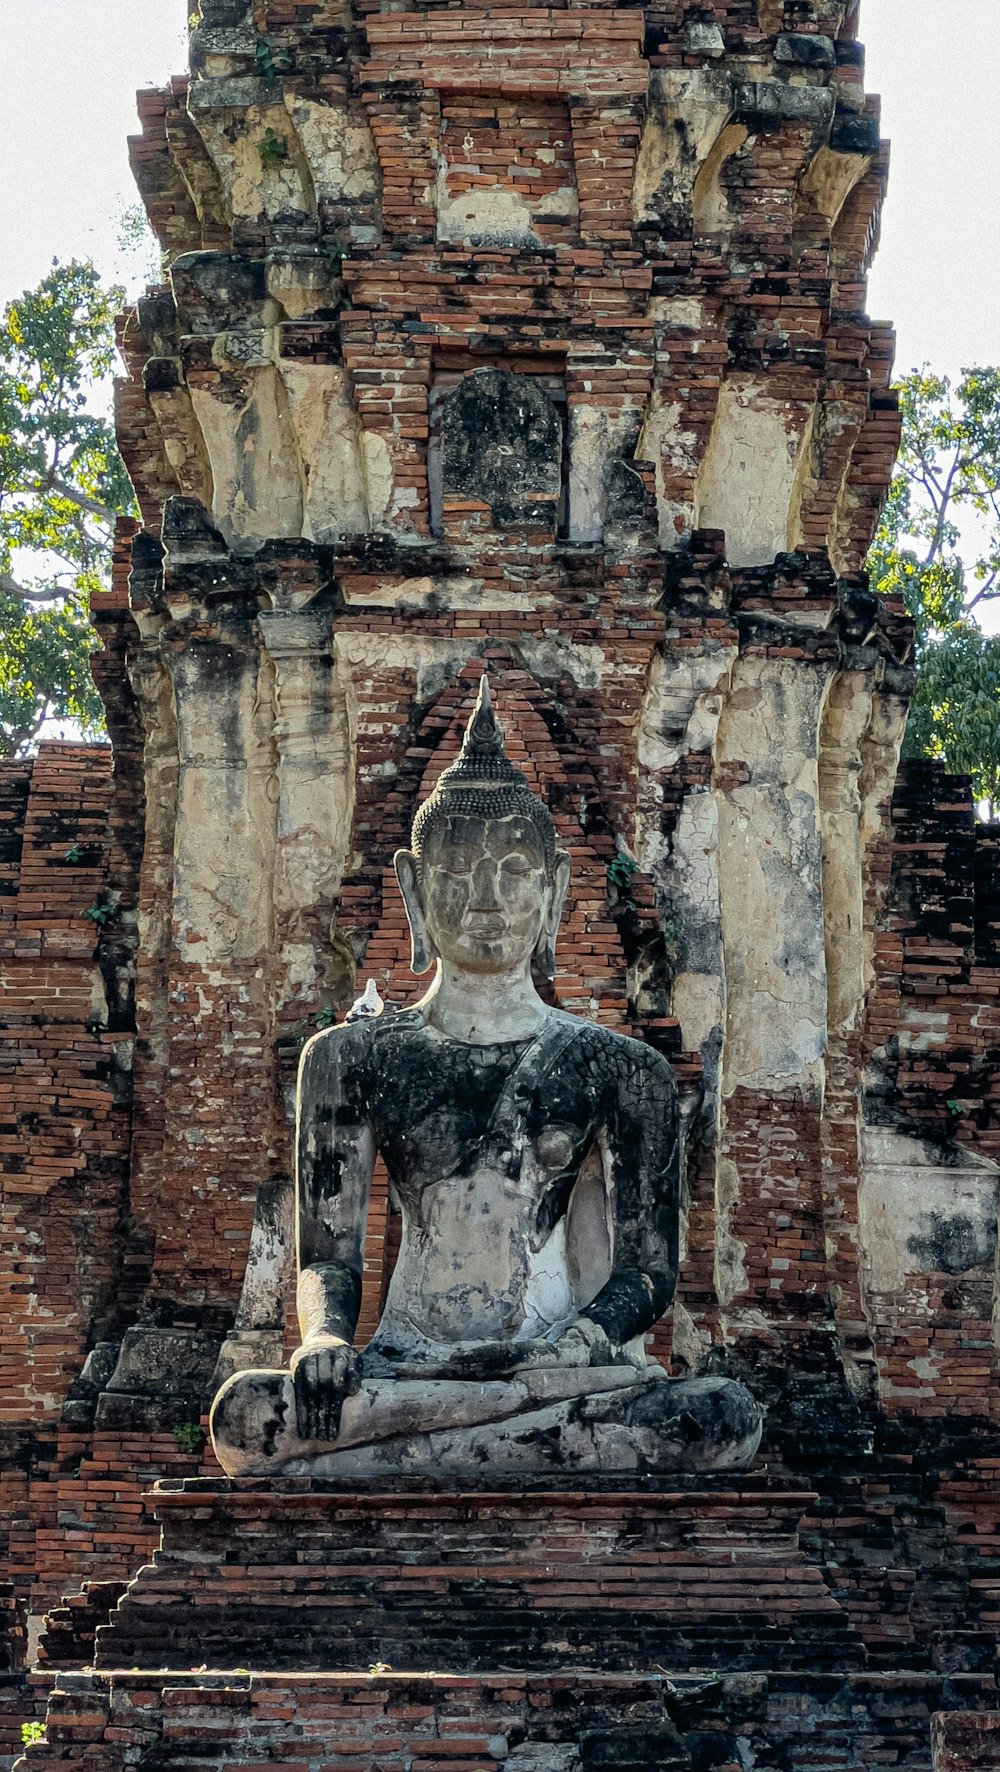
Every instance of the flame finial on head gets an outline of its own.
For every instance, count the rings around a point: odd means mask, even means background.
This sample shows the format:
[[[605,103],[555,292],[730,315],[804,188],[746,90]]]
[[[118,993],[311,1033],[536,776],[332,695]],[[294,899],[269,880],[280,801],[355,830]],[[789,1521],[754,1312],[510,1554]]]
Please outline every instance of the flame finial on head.
[[[462,752],[504,753],[504,733],[497,720],[491,697],[488,675],[484,673],[481,677],[476,703],[463,740]]]
[[[530,819],[542,838],[549,867],[553,862],[555,850],[555,830],[547,806],[530,788],[525,775],[507,758],[503,731],[493,706],[487,675],[481,676],[477,700],[465,732],[458,759],[442,772],[434,789],[417,812],[412,831],[412,847],[419,860],[431,824],[445,816],[460,815],[499,818],[519,815]]]
[[[491,697],[488,679],[485,673],[480,681],[476,703],[466,728],[458,758],[441,775],[431,797],[480,782],[492,784],[508,783],[530,794],[527,782],[521,771],[506,756],[504,732],[497,719]]]

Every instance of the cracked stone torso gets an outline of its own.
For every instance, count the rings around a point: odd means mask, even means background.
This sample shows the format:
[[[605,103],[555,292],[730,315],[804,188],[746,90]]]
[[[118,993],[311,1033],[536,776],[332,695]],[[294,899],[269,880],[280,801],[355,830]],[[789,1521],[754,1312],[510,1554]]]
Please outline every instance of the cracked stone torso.
[[[330,1033],[316,1050],[316,1183],[322,1190],[334,1183],[321,1128],[331,1114],[329,1088],[339,1096],[336,1118],[341,1139],[365,1124],[388,1169],[392,1198],[403,1216],[401,1247],[382,1319],[366,1360],[434,1354],[469,1341],[523,1339],[555,1333],[598,1293],[612,1269],[613,1239],[609,1190],[615,1161],[628,1161],[626,1124],[615,1103],[653,1059],[636,1044],[554,1011],[533,1040],[473,1046],[443,1036],[415,1013]]]

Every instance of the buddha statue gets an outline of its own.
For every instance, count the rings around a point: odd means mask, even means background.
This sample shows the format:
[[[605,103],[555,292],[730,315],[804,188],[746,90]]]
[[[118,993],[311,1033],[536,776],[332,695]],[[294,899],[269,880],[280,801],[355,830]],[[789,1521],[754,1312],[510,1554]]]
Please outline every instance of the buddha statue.
[[[287,1370],[249,1370],[232,1375],[215,1398],[210,1425],[217,1457],[230,1475],[346,1477],[453,1471],[706,1471],[746,1467],[760,1443],[760,1408],[743,1386],[719,1377],[672,1379],[646,1351],[646,1335],[672,1301],[678,1261],[680,1130],[675,1083],[669,1064],[647,1044],[546,1005],[533,984],[532,963],[550,974],[570,869],[548,810],[508,758],[484,677],[459,757],[416,813],[410,848],[394,858],[412,935],[413,971],[434,974],[427,993],[409,1010],[360,1017],[314,1036],[303,1051],[297,1091],[297,1306],[302,1340]],[[376,1334],[364,1350],[354,1348],[369,1197],[376,1155],[383,1157],[402,1226],[400,1251]]]

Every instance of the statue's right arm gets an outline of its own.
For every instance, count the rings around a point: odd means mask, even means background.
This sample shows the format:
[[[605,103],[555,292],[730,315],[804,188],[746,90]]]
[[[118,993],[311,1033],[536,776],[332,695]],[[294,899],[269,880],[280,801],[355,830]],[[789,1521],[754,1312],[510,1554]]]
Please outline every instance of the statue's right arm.
[[[369,1029],[363,1024],[331,1030],[311,1040],[303,1052],[298,1079],[296,1122],[296,1227],[298,1270],[297,1307],[302,1344],[292,1359],[300,1437],[328,1441],[336,1437],[343,1397],[357,1391],[361,1375],[360,1357],[351,1347],[360,1309],[364,1242],[376,1147],[365,1109],[364,1075]]]

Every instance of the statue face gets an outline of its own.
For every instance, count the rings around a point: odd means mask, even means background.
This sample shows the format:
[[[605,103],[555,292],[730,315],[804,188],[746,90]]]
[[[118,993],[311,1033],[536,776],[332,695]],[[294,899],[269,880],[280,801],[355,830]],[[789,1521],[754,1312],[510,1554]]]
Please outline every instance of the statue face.
[[[507,970],[531,958],[551,909],[552,889],[541,839],[530,820],[517,815],[497,820],[456,815],[436,823],[428,833],[420,870],[420,891],[428,933],[442,960],[481,973]]]

